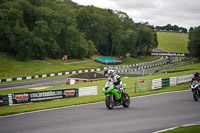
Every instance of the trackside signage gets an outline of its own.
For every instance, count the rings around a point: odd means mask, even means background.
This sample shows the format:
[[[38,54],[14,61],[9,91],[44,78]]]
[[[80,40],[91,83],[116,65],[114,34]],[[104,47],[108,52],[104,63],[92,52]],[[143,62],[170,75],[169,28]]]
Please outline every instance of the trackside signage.
[[[162,52],[164,53],[156,52],[152,52],[151,55],[156,56],[173,56],[178,57],[176,56],[185,57],[185,53],[166,53]]]
[[[46,91],[40,92],[30,93],[30,102],[43,101],[57,99],[62,99],[63,97],[63,91],[61,90],[57,90],[59,91]]]
[[[190,82],[194,76],[193,75],[193,74],[190,75],[180,76],[176,78],[176,80],[177,84],[186,83],[186,82]]]
[[[151,55],[151,56],[173,56],[173,57],[190,57],[191,55],[187,53],[147,52],[146,53],[142,53],[143,55]],[[141,53],[140,54],[141,54]]]
[[[13,99],[13,103],[16,104],[21,103],[25,103],[29,102],[29,94],[27,93],[17,93],[12,95]]]
[[[76,90],[75,89],[73,90],[65,90],[63,93],[63,97],[65,98],[69,97],[73,97],[78,96],[76,94]]]
[[[17,104],[21,104],[25,103],[34,102],[48,101],[57,99],[61,99],[73,97],[84,96],[93,95],[97,95],[97,86],[90,86],[92,87],[74,88],[69,89],[55,90],[44,91],[32,92],[16,93],[5,95],[0,95],[0,106],[4,106],[7,105],[12,106]]]
[[[75,94],[78,94],[78,89],[72,89],[68,90],[61,90],[47,91],[39,92],[29,93],[30,97],[30,102],[44,101],[57,99],[61,99],[70,97],[74,97],[78,95]]]
[[[44,91],[34,92],[20,93],[16,93],[12,94],[12,100],[13,104],[18,104],[32,102],[49,101],[49,100],[60,99],[72,97],[74,97],[78,96],[79,89],[66,89],[62,90],[56,90]],[[0,99],[0,106],[2,104],[3,104]],[[0,97],[1,100],[2,98]]]

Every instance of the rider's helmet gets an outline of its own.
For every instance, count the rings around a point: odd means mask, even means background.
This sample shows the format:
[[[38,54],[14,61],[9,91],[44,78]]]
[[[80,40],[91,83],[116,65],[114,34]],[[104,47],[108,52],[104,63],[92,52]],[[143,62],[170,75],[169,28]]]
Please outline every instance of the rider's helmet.
[[[116,72],[114,71],[116,70],[108,70],[108,74],[110,78],[111,77],[114,76]]]
[[[195,76],[196,78],[199,77],[199,72],[195,72],[194,74],[194,78]]]

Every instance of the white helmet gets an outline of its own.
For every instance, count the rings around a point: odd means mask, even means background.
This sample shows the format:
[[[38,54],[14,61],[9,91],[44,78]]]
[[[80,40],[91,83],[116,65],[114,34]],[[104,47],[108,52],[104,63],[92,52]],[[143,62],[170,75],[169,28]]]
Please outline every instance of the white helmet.
[[[115,73],[115,70],[108,70],[108,75],[111,76],[115,75],[116,71]]]

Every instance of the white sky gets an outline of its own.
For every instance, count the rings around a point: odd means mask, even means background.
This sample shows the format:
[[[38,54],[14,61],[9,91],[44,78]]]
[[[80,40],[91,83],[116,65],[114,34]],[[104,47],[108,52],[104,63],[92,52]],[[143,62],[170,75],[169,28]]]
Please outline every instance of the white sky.
[[[72,0],[72,1],[77,3],[80,5],[92,5],[96,7],[105,8],[114,10],[118,10],[122,11],[126,13],[132,18],[134,22],[138,23],[139,22],[149,22],[150,25],[159,26],[163,26],[168,24],[177,25],[180,27],[184,27],[188,29],[191,27],[200,26],[200,0]]]

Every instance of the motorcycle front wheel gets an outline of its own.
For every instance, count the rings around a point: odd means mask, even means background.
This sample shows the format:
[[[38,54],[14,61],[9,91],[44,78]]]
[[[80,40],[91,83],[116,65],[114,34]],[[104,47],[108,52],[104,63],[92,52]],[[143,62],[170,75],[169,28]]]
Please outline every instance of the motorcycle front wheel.
[[[108,109],[112,110],[114,107],[115,103],[113,98],[113,94],[109,96],[106,96],[105,103]]]
[[[199,91],[198,90],[194,90],[193,93],[193,97],[195,101],[198,101],[199,97]]]
[[[124,106],[122,107],[128,108],[130,104],[130,98],[128,94],[126,92],[124,95],[124,101],[122,105]]]

